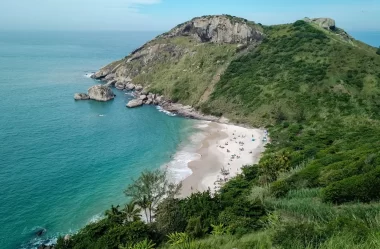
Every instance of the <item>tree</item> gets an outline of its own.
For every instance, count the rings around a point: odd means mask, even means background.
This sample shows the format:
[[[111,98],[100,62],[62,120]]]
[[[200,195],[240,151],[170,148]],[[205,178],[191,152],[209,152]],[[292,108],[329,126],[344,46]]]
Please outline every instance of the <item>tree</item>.
[[[380,55],[380,47],[378,48],[376,53],[379,55]]]
[[[131,197],[133,201],[143,209],[146,215],[147,222],[152,222],[152,214],[153,210],[163,198],[168,197],[173,197],[178,194],[182,184],[175,184],[170,182],[167,177],[167,172],[159,169],[152,171],[144,171],[138,179],[133,181],[127,188],[124,192],[127,197]]]
[[[160,202],[155,211],[155,220],[158,229],[160,233],[164,234],[168,234],[176,232],[184,232],[187,224],[187,221],[182,211],[181,204],[181,200],[177,199],[170,198],[166,198],[161,202]]]
[[[110,210],[106,210],[105,214],[110,221],[117,223],[121,223],[122,219],[122,213],[119,209],[119,205],[116,206],[116,207],[112,205]]]
[[[141,216],[140,211],[141,213],[141,209],[137,207],[136,209],[136,202],[133,202],[133,201],[125,205],[125,207],[122,211],[125,217],[126,221],[131,222],[139,220]]]

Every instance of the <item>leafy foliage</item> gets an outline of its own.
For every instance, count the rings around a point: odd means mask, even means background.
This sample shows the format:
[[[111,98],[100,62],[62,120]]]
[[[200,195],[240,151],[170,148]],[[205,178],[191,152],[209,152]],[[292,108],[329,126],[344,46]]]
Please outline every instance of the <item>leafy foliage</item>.
[[[69,241],[58,240],[57,249],[82,248],[116,248],[120,245],[153,247],[153,243],[163,248],[213,249],[228,248],[379,248],[380,244],[380,141],[380,57],[376,56],[375,49],[357,41],[341,39],[339,34],[327,31],[303,21],[298,21],[293,24],[264,27],[266,38],[259,46],[241,56],[237,55],[231,44],[216,46],[212,44],[202,44],[195,49],[190,38],[181,37],[168,41],[168,47],[180,46],[194,49],[193,54],[182,57],[172,66],[167,60],[135,80],[148,82],[157,81],[151,86],[157,91],[184,103],[195,105],[203,103],[200,107],[204,112],[226,116],[236,121],[256,125],[265,125],[269,129],[271,141],[258,164],[242,167],[242,173],[225,184],[218,193],[213,194],[209,191],[193,194],[185,199],[178,199],[175,195],[179,187],[168,184],[164,172],[144,172],[124,193],[134,201],[121,210],[116,205],[107,211],[105,219],[85,227]],[[150,224],[141,223],[135,204],[144,210]],[[226,69],[219,82],[212,78],[224,65]],[[206,91],[213,89],[216,82],[215,89],[210,98],[203,98]],[[216,61],[225,61],[223,65],[216,65]]]

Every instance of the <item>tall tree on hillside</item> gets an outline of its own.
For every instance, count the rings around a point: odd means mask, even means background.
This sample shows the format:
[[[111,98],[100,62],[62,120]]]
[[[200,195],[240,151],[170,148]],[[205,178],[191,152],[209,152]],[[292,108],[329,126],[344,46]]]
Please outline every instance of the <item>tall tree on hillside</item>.
[[[105,214],[108,219],[116,223],[121,223],[122,217],[122,213],[119,209],[119,205],[116,206],[112,205],[111,208],[112,209],[106,210]]]
[[[379,55],[380,55],[380,47],[378,48],[376,53]]]
[[[133,181],[127,188],[124,192],[127,197],[131,197],[133,201],[143,209],[146,215],[147,222],[152,222],[152,215],[153,209],[157,207],[158,203],[165,197],[173,197],[178,194],[182,184],[175,184],[170,182],[167,177],[167,172],[159,169],[152,171],[145,171],[141,174],[139,178]]]
[[[136,206],[136,202],[131,202],[127,204],[126,204],[124,209],[122,211],[125,217],[126,221],[131,222],[139,220],[141,216],[140,211],[141,213],[141,209]]]

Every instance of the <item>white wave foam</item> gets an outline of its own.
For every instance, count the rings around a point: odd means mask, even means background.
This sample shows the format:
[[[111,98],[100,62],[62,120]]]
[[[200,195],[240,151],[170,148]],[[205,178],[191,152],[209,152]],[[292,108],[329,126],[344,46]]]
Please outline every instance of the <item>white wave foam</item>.
[[[103,214],[102,213],[98,213],[100,214],[97,214],[90,218],[90,219],[87,224],[90,224],[95,223],[105,218]]]
[[[168,171],[169,176],[172,181],[177,183],[183,180],[192,174],[192,170],[188,167],[188,163],[198,159],[202,156],[196,152],[202,146],[201,143],[206,136],[205,131],[204,133],[202,129],[208,127],[203,125],[205,123],[202,121],[197,121],[193,126],[198,130],[191,135],[179,146],[179,150],[174,154],[171,161],[164,166]]]
[[[176,116],[176,114],[172,113],[168,111],[167,111],[160,106],[158,106],[156,107],[159,112],[162,112],[170,116]]]
[[[95,74],[92,72],[90,73],[86,73],[84,76],[84,77],[89,78],[90,78]]]

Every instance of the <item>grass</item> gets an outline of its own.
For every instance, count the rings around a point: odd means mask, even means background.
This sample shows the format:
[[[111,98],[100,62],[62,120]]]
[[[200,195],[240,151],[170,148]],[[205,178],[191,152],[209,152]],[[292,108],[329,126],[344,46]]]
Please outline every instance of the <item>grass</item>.
[[[196,106],[214,78],[218,76],[218,70],[230,62],[236,52],[236,46],[228,44],[221,45],[217,45],[209,43],[196,44],[195,41],[188,37],[179,37],[163,42],[168,46],[167,54],[160,53],[162,63],[157,63],[146,69],[144,74],[141,74],[134,78],[135,83],[140,83],[145,85],[149,85],[150,89],[155,92],[161,93],[175,101],[179,101],[184,104]],[[178,57],[172,55],[177,53]]]
[[[302,22],[298,24],[272,26],[266,28],[267,39],[254,51],[233,61],[222,77],[205,109],[216,110],[233,119],[257,125],[272,124],[282,115],[287,119],[296,121],[302,111],[308,118],[316,113],[320,113],[319,117],[344,114],[361,113],[365,112],[372,116],[379,111],[377,104],[369,103],[368,98],[379,98],[378,92],[380,59],[376,54],[374,49],[363,48],[359,43],[351,44],[340,39],[336,35]]]

